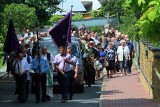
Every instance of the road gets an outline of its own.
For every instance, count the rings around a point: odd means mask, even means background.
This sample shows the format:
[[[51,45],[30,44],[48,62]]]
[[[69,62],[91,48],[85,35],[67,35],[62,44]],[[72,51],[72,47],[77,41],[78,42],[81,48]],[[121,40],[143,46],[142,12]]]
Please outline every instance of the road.
[[[24,104],[18,103],[18,99],[17,101],[16,98],[17,96],[14,95],[15,87],[15,83],[13,78],[8,78],[10,79],[5,78],[1,78],[0,83],[0,107],[21,107],[19,106],[28,107],[98,107],[99,99],[101,91],[100,90],[102,82],[100,81],[96,81],[96,84],[91,87],[89,87],[85,86],[84,91],[84,93],[75,93],[73,100],[69,101],[66,103],[61,103],[60,101],[61,97],[60,94],[54,94],[54,98],[52,98],[52,100],[48,102],[42,103],[35,103],[35,98],[34,94],[30,93],[27,102]]]

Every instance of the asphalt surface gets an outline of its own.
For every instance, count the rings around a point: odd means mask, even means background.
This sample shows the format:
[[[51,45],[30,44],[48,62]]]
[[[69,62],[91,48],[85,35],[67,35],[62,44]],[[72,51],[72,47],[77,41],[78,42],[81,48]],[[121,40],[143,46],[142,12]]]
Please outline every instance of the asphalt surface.
[[[61,103],[61,95],[57,93],[53,95],[55,96],[50,101],[43,103],[42,102],[37,104],[35,101],[35,95],[31,93],[30,92],[29,97],[26,103],[23,104],[19,103],[18,102],[17,97],[18,96],[14,95],[15,87],[15,83],[14,79],[10,77],[11,78],[4,77],[0,79],[0,107],[23,107],[21,106],[26,107],[58,107],[98,107],[99,103],[99,99],[101,92],[101,87],[102,81],[96,81],[96,84],[91,87],[86,87],[88,86],[84,85],[84,93],[75,93],[73,99],[74,100],[71,100],[66,103]]]

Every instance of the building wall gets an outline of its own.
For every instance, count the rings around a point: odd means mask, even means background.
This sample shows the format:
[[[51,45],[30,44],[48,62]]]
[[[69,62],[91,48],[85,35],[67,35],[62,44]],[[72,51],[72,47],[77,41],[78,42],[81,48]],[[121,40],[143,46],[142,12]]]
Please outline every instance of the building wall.
[[[160,79],[159,79],[157,74],[159,73],[160,75],[160,49],[154,47],[149,43],[145,41],[141,42],[140,43],[140,79],[148,93],[153,97],[153,99],[160,101]],[[158,57],[159,55],[159,59]]]

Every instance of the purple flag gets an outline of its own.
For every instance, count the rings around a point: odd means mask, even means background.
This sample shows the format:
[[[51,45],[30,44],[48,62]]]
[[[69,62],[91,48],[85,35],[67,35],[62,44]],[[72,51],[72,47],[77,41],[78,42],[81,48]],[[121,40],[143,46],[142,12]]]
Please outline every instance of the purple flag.
[[[50,36],[51,35],[58,47],[63,46],[65,46],[66,47],[68,43],[71,43],[71,25],[72,11],[68,13],[64,18],[60,20],[60,22],[55,25],[49,32]]]
[[[12,52],[22,52],[18,39],[16,35],[14,26],[12,20],[12,18],[9,23],[8,31],[5,42],[4,43],[4,47],[3,51],[7,54],[10,54]]]

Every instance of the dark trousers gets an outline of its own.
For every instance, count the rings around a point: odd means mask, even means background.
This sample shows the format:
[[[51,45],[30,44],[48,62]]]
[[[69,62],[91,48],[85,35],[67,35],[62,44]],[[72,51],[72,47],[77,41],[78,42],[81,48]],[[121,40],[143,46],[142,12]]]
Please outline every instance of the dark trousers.
[[[26,99],[27,99],[29,94],[29,90],[30,80],[27,80],[26,87]]]
[[[68,72],[68,88],[69,94],[69,98],[72,98],[73,97],[74,87],[74,78],[75,72],[76,71],[72,70]]]
[[[35,74],[32,74],[31,83],[31,89],[32,93],[35,93]]]
[[[94,84],[95,84],[95,80],[96,70],[94,68],[91,72],[91,83]]]
[[[69,83],[68,78],[68,73],[66,73],[63,75],[60,73],[58,73],[58,78],[59,76],[58,80],[61,93],[62,97],[62,99],[66,100],[66,99],[68,96],[68,81]]]
[[[41,84],[42,92],[42,100],[46,100],[46,74],[44,74],[40,75],[39,73],[35,73],[35,89],[36,101],[40,101],[40,86]]]
[[[86,84],[89,86],[91,86],[92,80],[92,71],[88,69],[86,72],[87,72],[85,79],[86,77]]]
[[[26,90],[27,78],[27,74],[26,73],[22,75],[21,76],[17,74],[15,74],[17,86],[18,96],[20,100],[21,101],[25,101],[26,99],[26,94],[27,94]]]
[[[133,61],[132,58],[129,60],[128,61],[128,72],[132,73],[131,72],[132,62]]]

